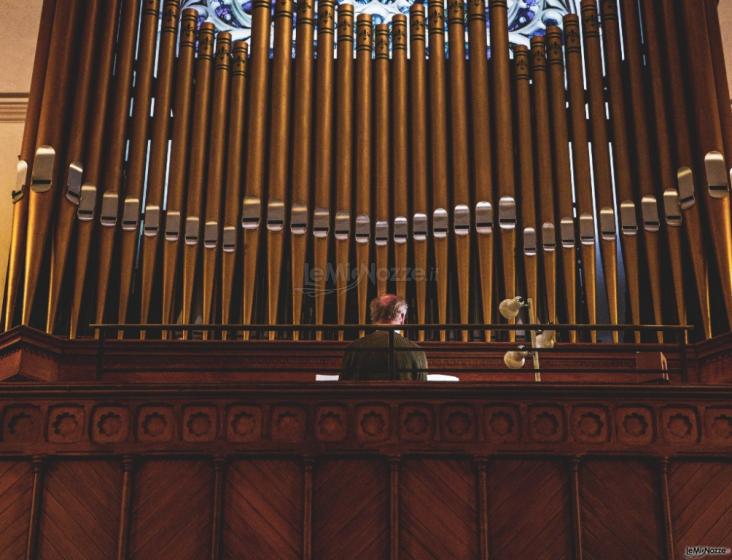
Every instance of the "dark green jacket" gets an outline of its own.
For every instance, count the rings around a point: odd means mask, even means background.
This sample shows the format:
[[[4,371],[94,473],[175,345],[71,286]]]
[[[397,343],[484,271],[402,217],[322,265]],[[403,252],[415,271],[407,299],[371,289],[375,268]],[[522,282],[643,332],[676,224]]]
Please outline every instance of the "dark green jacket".
[[[399,349],[415,349],[413,350],[398,350],[394,352],[394,376],[391,375],[389,365],[389,335],[387,331],[376,331],[355,341],[347,347],[344,354],[340,380],[413,380],[426,381],[427,360],[424,352],[420,350],[418,345],[397,333],[394,334],[394,348]]]

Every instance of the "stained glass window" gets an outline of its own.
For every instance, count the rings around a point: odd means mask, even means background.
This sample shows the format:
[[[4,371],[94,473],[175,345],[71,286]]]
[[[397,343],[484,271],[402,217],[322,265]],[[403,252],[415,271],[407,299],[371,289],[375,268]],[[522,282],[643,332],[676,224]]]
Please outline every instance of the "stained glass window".
[[[561,25],[562,17],[568,13],[579,13],[579,0],[508,0],[509,39],[512,43],[529,45],[530,38],[535,35],[544,33],[546,26],[553,24]],[[183,0],[182,8],[195,8],[199,12],[201,20],[213,22],[219,30],[232,32],[233,39],[249,39],[251,31],[251,20],[252,2],[248,0]],[[408,14],[410,7],[416,0],[338,0],[338,3],[353,3],[356,14],[364,13],[371,14],[375,24],[389,21],[394,14]]]

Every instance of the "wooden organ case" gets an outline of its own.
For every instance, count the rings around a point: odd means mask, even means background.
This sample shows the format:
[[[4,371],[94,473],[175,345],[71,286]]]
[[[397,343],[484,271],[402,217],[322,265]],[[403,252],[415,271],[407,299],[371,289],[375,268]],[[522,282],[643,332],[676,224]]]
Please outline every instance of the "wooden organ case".
[[[179,0],[44,0],[16,184],[0,353],[0,545],[9,557],[188,558],[516,558],[679,557],[691,545],[732,546],[732,334],[732,215],[730,205],[732,117],[715,0],[561,0],[567,12],[546,21],[532,37],[520,37],[509,27],[518,2],[502,0],[428,0],[388,20],[348,3],[256,0],[249,6],[251,37],[240,40]],[[338,369],[345,340],[365,328],[369,298],[387,291],[406,298],[418,338],[435,373],[460,372],[461,384],[309,383],[317,372]],[[498,301],[520,295],[531,298],[541,322],[559,325],[559,352],[543,358],[544,384],[527,384],[526,372],[506,373],[501,356],[520,336],[500,319]],[[663,352],[675,374],[659,379],[643,374],[642,352]],[[687,325],[694,331],[624,330],[622,324]]]

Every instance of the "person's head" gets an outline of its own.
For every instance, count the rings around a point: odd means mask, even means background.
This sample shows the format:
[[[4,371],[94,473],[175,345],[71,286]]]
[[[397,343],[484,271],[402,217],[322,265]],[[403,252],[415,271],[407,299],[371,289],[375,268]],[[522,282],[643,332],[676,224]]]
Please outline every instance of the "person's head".
[[[383,294],[373,299],[370,303],[370,314],[372,323],[389,325],[392,324],[404,324],[407,312],[407,304],[403,299],[393,294]]]

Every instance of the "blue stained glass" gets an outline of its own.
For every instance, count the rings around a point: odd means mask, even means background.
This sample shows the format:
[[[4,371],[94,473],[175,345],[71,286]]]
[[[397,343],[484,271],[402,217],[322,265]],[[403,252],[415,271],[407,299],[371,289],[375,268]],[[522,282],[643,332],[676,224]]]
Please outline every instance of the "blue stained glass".
[[[547,25],[561,25],[562,17],[568,13],[579,13],[579,0],[508,0],[509,40],[515,44],[529,44],[530,38],[535,35],[543,35]],[[234,39],[250,39],[252,2],[239,0],[182,0],[182,8],[195,8],[199,12],[201,21],[212,21],[218,30],[231,32]],[[408,14],[412,4],[416,2],[426,3],[426,0],[337,0],[338,4],[349,3],[354,5],[356,14],[365,13],[371,14],[375,24],[389,21],[394,14]],[[486,6],[486,20],[489,27],[489,10]],[[317,2],[314,10],[317,12]]]

